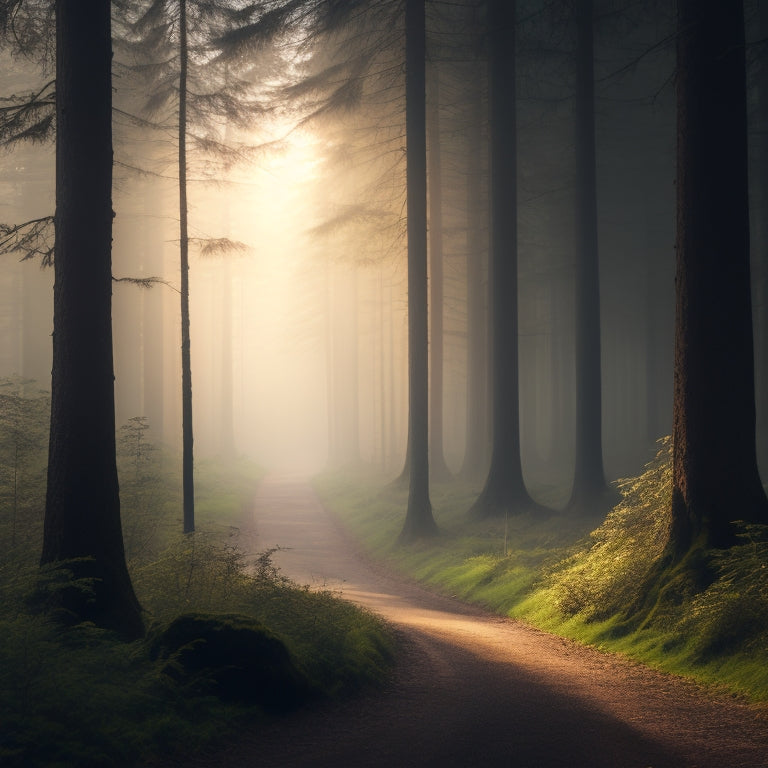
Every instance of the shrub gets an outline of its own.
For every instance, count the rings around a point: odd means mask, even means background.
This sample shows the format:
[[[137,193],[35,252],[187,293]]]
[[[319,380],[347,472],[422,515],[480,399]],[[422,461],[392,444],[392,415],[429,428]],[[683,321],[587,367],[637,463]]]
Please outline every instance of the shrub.
[[[653,567],[660,557],[668,537],[672,481],[671,453],[672,445],[671,436],[660,440],[660,449],[639,477],[618,481],[623,500],[607,515],[603,524],[590,534],[589,541],[571,556],[554,567],[546,580],[558,608],[565,615],[581,614],[585,620],[601,619],[624,612],[635,602]]]

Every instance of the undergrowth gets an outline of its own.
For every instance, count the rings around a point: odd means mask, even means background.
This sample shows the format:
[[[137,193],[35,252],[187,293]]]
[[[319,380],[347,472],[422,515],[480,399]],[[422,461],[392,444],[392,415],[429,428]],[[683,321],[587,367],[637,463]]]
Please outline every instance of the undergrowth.
[[[126,552],[134,587],[145,612],[147,639],[127,644],[88,624],[66,629],[52,620],[39,596],[58,585],[46,582],[38,567],[44,507],[47,422],[47,398],[16,381],[0,383],[0,420],[26,424],[0,440],[0,470],[3,480],[0,502],[0,705],[0,764],[16,768],[149,765],[156,755],[186,754],[224,739],[244,719],[254,722],[266,716],[260,707],[229,704],[213,696],[196,694],[174,683],[163,671],[165,662],[150,657],[151,642],[180,613],[243,614],[254,618],[286,645],[297,667],[321,696],[339,697],[384,680],[392,663],[393,640],[377,618],[328,592],[311,592],[282,577],[267,551],[250,557],[255,542],[241,523],[261,473],[244,458],[223,463],[202,460],[196,469],[197,530],[194,534],[182,535],[178,456],[152,446],[145,418],[132,419],[118,434],[121,504]],[[6,478],[20,480],[9,488]]]
[[[322,500],[376,558],[436,589],[545,629],[609,651],[619,652],[656,667],[730,689],[755,700],[768,701],[768,526],[742,526],[739,544],[727,550],[704,553],[716,579],[702,592],[681,595],[644,623],[633,620],[632,612],[662,553],[668,536],[671,492],[671,438],[660,441],[657,454],[638,477],[618,481],[622,501],[599,523],[565,513],[517,515],[504,520],[471,521],[466,514],[478,490],[454,484],[436,485],[431,492],[440,535],[434,540],[397,548],[394,544],[403,518],[407,491],[367,478],[325,475],[315,483]]]

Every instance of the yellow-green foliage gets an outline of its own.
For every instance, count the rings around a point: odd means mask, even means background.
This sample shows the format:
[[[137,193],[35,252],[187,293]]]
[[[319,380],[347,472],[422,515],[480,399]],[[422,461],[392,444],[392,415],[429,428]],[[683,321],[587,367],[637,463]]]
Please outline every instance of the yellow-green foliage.
[[[557,608],[565,615],[579,614],[587,621],[622,613],[634,604],[654,565],[662,553],[668,537],[672,482],[671,455],[671,437],[660,440],[660,450],[639,477],[619,481],[622,501],[607,515],[603,524],[591,533],[587,544],[579,549],[569,558],[557,564],[548,577],[547,585]]]
[[[474,497],[465,487],[435,486],[432,498],[440,535],[435,539],[403,547],[393,546],[406,509],[407,491],[365,481],[324,476],[316,485],[325,503],[373,555],[433,587],[576,640],[622,653],[666,670],[727,686],[757,699],[768,700],[768,526],[742,526],[741,544],[724,551],[696,552],[696,557],[708,567],[712,578],[706,589],[695,594],[683,589],[649,620],[635,621],[632,612],[653,574],[667,541],[670,519],[672,474],[670,437],[660,441],[658,453],[637,478],[620,481],[622,500],[596,529],[584,528],[586,521],[567,512],[548,515],[529,513],[503,520],[471,521],[466,514]]]
[[[692,646],[699,658],[705,660],[726,653],[741,652],[749,654],[761,653],[768,658],[768,525],[744,525],[740,535],[741,543],[729,549],[714,552],[711,557],[718,577],[708,588],[693,599],[689,610],[679,622],[678,632],[692,638]]]

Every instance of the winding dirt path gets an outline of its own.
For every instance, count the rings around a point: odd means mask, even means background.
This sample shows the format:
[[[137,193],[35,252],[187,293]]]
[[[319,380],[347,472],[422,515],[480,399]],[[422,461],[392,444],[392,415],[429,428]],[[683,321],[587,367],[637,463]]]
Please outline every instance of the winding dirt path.
[[[320,707],[243,739],[197,765],[287,768],[295,766],[362,766],[489,768],[764,768],[768,767],[768,712],[705,691],[693,684],[564,640],[434,594],[371,565],[358,555],[305,482],[272,476],[264,481],[254,502],[254,541],[257,551],[279,545],[275,560],[284,573],[300,583],[342,591],[343,596],[377,611],[395,626],[403,642],[394,680],[384,692],[340,705]]]

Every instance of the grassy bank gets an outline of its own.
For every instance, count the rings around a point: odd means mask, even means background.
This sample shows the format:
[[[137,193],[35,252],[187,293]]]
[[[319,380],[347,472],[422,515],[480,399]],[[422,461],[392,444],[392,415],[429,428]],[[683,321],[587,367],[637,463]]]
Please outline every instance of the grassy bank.
[[[286,648],[302,699],[348,696],[382,681],[388,674],[393,654],[392,639],[376,618],[329,593],[310,592],[284,579],[271,563],[269,551],[254,554],[254,541],[241,524],[261,473],[248,461],[201,461],[196,469],[197,527],[195,534],[182,535],[178,456],[151,446],[144,421],[134,419],[120,432],[120,472],[122,516],[129,569],[149,627],[146,640],[126,644],[88,624],[65,629],[48,618],[45,602],[61,586],[61,571],[41,577],[38,569],[44,502],[46,402],[11,404],[34,413],[39,429],[19,429],[18,440],[25,439],[23,455],[12,441],[0,444],[0,474],[17,477],[15,485],[3,483],[0,498],[0,703],[0,765],[40,767],[152,765],[156,760],[216,745],[246,720],[251,726],[272,715],[268,693],[242,702],[223,696],[210,669],[179,673],[183,652],[157,656],[170,623],[181,614],[240,614],[277,646]]]
[[[741,544],[725,552],[706,553],[715,580],[704,592],[669,594],[664,605],[642,621],[631,621],[632,606],[638,602],[639,588],[659,558],[666,539],[671,478],[669,442],[665,443],[641,476],[621,482],[622,501],[607,515],[591,519],[562,513],[531,513],[483,522],[471,521],[466,514],[478,490],[455,484],[437,485],[431,495],[440,534],[436,539],[396,546],[407,503],[407,490],[374,479],[335,474],[320,477],[315,484],[322,499],[372,555],[437,590],[483,606],[493,611],[606,650],[621,653],[660,669],[723,687],[758,701],[768,701],[768,528],[759,525],[742,528]],[[557,489],[533,488],[538,499],[557,497]]]

